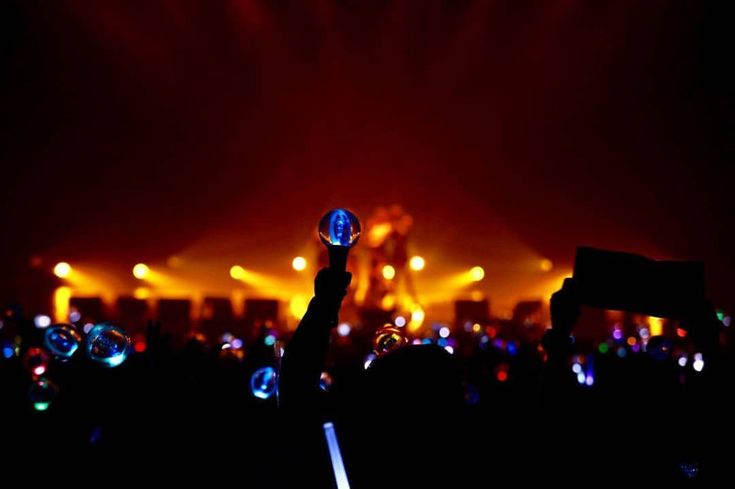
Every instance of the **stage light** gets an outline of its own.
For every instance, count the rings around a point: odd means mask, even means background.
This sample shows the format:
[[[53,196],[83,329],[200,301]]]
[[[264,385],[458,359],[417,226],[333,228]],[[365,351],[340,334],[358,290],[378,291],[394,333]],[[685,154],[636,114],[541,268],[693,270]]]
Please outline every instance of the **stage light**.
[[[404,327],[406,323],[406,321],[405,317],[401,316],[397,316],[394,321],[394,324],[399,327]]]
[[[140,300],[145,300],[151,297],[151,292],[149,288],[145,287],[136,287],[133,294],[134,298]]]
[[[385,265],[382,269],[382,273],[383,277],[387,280],[391,280],[395,278],[396,272],[395,268],[393,266],[389,265]]]
[[[60,278],[68,278],[71,273],[72,269],[68,262],[60,262],[55,265],[53,272],[56,276]]]
[[[454,348],[452,346],[448,345],[444,347],[445,350],[451,354],[454,354]]]
[[[423,309],[419,305],[415,305],[412,309],[411,314],[409,325],[409,331],[413,332],[417,331],[422,325],[425,318],[425,313]]]
[[[137,263],[133,268],[132,272],[134,277],[141,280],[145,279],[149,275],[150,271],[149,267],[142,263]]]
[[[602,354],[606,354],[609,350],[609,346],[608,344],[603,342],[604,343],[600,343],[598,347],[598,351]]]
[[[231,277],[232,278],[236,280],[242,280],[245,276],[245,272],[244,268],[238,265],[235,265],[231,267],[229,272]]]
[[[423,257],[417,255],[410,258],[409,265],[412,271],[420,271],[424,269],[425,267],[425,261]]]
[[[664,320],[662,318],[654,317],[649,317],[649,325],[650,329],[649,331],[651,336],[661,336],[663,333]]]
[[[448,327],[444,326],[440,328],[439,332],[439,336],[443,338],[445,338],[449,337],[450,333],[450,331]]]
[[[54,316],[55,321],[61,323],[65,322],[69,316],[69,304],[72,294],[72,289],[67,286],[60,286],[55,289],[53,294]]]
[[[483,268],[479,266],[474,266],[476,267],[471,268],[470,273],[472,280],[476,282],[482,281],[485,275],[485,272]]]
[[[553,268],[553,262],[550,260],[545,258],[541,260],[540,259],[539,266],[542,272],[548,272],[552,270]]]
[[[296,256],[292,261],[292,268],[296,271],[301,271],[305,270],[307,266],[307,262],[306,259],[300,256]]]

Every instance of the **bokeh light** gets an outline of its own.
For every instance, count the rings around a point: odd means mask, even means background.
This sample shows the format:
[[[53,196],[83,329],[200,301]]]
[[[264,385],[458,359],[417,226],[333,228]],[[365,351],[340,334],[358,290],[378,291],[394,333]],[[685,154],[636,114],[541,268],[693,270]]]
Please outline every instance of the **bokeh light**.
[[[141,280],[145,279],[150,273],[150,268],[146,264],[142,263],[138,263],[133,267],[132,272],[134,277]]]
[[[55,275],[60,278],[67,278],[71,274],[72,268],[69,263],[65,262],[60,262],[55,265],[53,271]]]
[[[384,265],[382,269],[382,274],[383,278],[387,280],[391,280],[395,278],[396,272],[395,268],[393,266],[389,265]]]
[[[409,262],[409,266],[411,270],[416,271],[420,271],[424,269],[426,264],[424,258],[420,256],[412,256]]]
[[[476,282],[482,281],[483,280],[485,276],[485,272],[483,268],[479,266],[476,266],[470,269],[470,275],[472,280]]]
[[[239,265],[235,265],[231,267],[229,272],[231,277],[235,280],[242,280],[245,276],[245,271],[243,267]]]
[[[43,314],[39,314],[34,317],[34,324],[37,328],[42,329],[47,328],[51,323],[51,318],[47,315]]]
[[[550,260],[545,258],[540,260],[539,265],[540,270],[544,272],[548,272],[552,270],[553,268],[553,262]]]
[[[305,270],[307,266],[307,262],[305,258],[300,256],[298,256],[292,259],[292,268],[296,271],[303,271]]]

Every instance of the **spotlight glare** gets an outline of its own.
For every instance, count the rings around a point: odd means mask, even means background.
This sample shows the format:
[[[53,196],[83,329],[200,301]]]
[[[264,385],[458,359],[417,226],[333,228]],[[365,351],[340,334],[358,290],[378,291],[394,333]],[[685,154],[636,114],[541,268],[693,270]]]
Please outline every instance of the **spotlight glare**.
[[[230,268],[230,272],[229,272],[231,277],[236,280],[242,280],[245,276],[245,272],[244,268],[238,265],[235,265]]]
[[[482,281],[485,275],[485,272],[483,268],[479,266],[474,267],[470,269],[470,274],[473,281],[477,282]]]
[[[292,261],[292,266],[295,271],[301,271],[305,270],[307,266],[307,262],[305,258],[300,256],[296,256]]]
[[[389,265],[385,265],[382,269],[382,273],[383,277],[387,280],[391,280],[395,278],[396,272],[395,268],[393,266]]]
[[[539,266],[542,272],[550,272],[553,268],[553,262],[550,260],[545,258],[541,260],[540,261]]]
[[[134,277],[141,280],[145,279],[149,275],[150,271],[149,267],[142,263],[137,263],[133,268],[132,272]]]
[[[67,278],[70,274],[72,270],[71,266],[66,262],[60,262],[55,265],[53,272],[56,276],[60,278]]]
[[[417,255],[412,257],[409,262],[409,265],[412,271],[420,271],[424,269],[425,267],[425,259],[422,257]]]

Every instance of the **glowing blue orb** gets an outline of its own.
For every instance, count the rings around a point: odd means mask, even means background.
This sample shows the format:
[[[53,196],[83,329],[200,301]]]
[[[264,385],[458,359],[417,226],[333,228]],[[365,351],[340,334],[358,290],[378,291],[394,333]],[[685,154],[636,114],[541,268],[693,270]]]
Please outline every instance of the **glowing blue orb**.
[[[108,367],[115,367],[123,363],[128,356],[130,349],[130,339],[123,330],[110,324],[102,323],[94,326],[90,331],[86,339],[86,350],[89,358],[103,366]]]
[[[63,359],[71,358],[78,348],[82,341],[82,339],[78,332],[71,325],[65,324],[57,324],[46,329],[44,337],[44,342],[47,349],[53,354]]]
[[[250,381],[251,392],[256,398],[263,399],[268,399],[275,393],[277,385],[277,378],[276,373],[273,367],[267,366],[255,371],[252,375]]]
[[[361,232],[361,227],[359,221],[355,215],[348,210],[339,208],[329,211],[321,220],[319,226],[319,236],[323,243],[328,246],[351,247],[357,243]]]
[[[12,344],[8,341],[4,341],[6,342],[2,342],[1,351],[2,349],[2,354],[3,358],[8,359],[12,358],[15,354],[15,349]]]

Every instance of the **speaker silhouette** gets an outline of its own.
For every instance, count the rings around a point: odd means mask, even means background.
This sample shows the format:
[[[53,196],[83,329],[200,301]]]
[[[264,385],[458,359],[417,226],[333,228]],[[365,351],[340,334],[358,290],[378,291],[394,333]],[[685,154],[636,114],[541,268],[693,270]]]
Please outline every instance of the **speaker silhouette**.
[[[466,322],[479,323],[488,321],[490,318],[490,305],[488,300],[485,299],[480,301],[464,300],[456,300],[454,304],[455,322],[456,325],[460,326]]]

